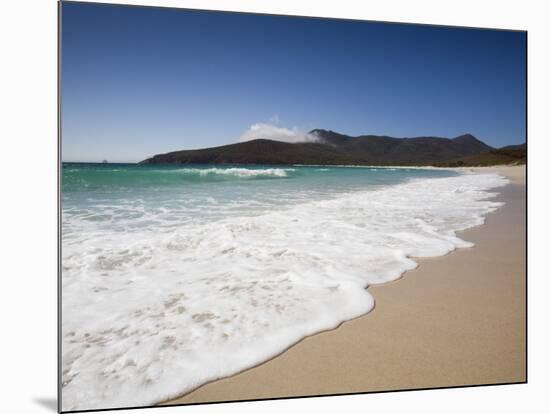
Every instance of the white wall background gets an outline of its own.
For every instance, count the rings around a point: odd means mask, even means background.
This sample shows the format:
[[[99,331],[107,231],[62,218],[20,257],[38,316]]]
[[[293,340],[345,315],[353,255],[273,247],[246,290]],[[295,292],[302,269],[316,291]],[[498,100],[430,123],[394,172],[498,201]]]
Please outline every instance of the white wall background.
[[[0,412],[44,413],[53,412],[56,392],[56,94],[57,6],[55,0],[11,0],[0,3],[0,103],[0,209],[0,303],[1,307],[0,372]],[[367,2],[344,0],[326,2],[304,0],[128,0],[127,3],[270,13],[521,29],[529,30],[529,347],[529,385],[523,385],[393,393],[247,403],[224,404],[140,410],[141,413],[254,413],[258,412],[275,413],[299,410],[330,412],[407,412],[438,413],[489,412],[514,413],[522,411],[536,412],[547,409],[548,403],[543,398],[548,388],[549,368],[548,309],[545,305],[550,275],[545,261],[549,218],[542,215],[548,210],[548,158],[550,151],[548,110],[550,65],[548,42],[550,34],[544,2],[495,0],[473,1],[390,0]]]

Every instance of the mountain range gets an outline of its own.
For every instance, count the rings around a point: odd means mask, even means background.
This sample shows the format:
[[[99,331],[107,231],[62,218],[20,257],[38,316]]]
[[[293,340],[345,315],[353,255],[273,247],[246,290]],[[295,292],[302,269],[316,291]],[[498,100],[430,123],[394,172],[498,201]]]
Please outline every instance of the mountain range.
[[[187,164],[275,164],[279,165],[292,164],[317,165],[400,165],[406,166],[419,165],[456,166],[526,163],[526,144],[505,147],[498,149],[491,147],[470,134],[466,134],[453,138],[431,137],[399,138],[371,135],[350,136],[323,129],[314,129],[309,133],[316,138],[314,142],[291,143],[265,139],[259,139],[210,148],[177,151],[155,155],[139,164],[164,164],[168,163]]]

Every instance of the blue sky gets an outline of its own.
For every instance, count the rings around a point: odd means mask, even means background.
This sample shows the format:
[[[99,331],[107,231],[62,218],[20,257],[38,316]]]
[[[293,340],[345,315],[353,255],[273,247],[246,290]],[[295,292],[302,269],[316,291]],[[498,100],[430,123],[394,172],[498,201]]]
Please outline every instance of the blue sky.
[[[351,21],[135,7],[64,2],[62,8],[62,157],[64,161],[87,161],[136,162],[155,154],[174,150],[208,147],[235,142],[255,124],[268,124],[298,132],[324,128],[351,135],[374,134],[400,137],[431,136],[453,137],[468,132],[496,147],[525,142],[525,34],[520,32],[451,28]]]

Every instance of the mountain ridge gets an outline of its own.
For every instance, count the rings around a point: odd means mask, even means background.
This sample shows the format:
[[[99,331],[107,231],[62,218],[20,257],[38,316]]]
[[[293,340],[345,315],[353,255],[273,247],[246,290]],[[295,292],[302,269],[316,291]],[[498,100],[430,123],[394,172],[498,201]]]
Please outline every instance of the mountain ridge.
[[[434,164],[435,166],[442,167],[482,166],[501,165],[513,165],[526,164],[527,160],[527,143],[516,145],[511,145],[492,150],[484,153],[473,155]]]
[[[175,163],[180,164],[271,164],[284,165],[293,164],[316,165],[426,165],[434,165],[464,159],[499,150],[488,145],[469,133],[452,138],[429,136],[406,138],[372,135],[351,136],[324,129],[313,129],[309,133],[318,139],[313,142],[305,142],[291,143],[266,139],[258,139],[209,148],[175,151],[155,155],[140,162],[140,164]]]

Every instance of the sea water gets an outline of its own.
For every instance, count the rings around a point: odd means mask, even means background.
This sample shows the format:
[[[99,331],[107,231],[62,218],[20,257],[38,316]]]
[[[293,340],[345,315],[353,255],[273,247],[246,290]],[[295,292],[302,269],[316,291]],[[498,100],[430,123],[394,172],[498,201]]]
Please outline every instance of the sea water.
[[[375,303],[366,289],[371,284],[394,280],[417,265],[413,258],[438,256],[472,244],[457,237],[455,232],[483,223],[485,215],[501,205],[490,190],[506,184],[507,180],[495,174],[469,174],[437,169],[344,167],[85,164],[63,163],[62,174],[62,410],[109,408],[150,405],[181,395],[209,381],[242,371],[277,355],[306,336],[338,326],[342,322],[369,312]]]

